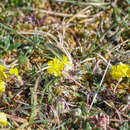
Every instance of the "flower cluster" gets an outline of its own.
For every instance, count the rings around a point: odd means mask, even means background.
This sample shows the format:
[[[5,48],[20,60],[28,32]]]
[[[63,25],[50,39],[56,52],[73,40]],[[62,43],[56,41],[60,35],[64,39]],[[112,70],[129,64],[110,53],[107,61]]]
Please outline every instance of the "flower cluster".
[[[4,127],[7,125],[7,118],[5,113],[1,112],[0,113],[0,125]]]
[[[5,90],[5,80],[11,76],[14,75],[18,78],[19,78],[18,73],[18,69],[16,68],[10,68],[8,71],[8,68],[4,66],[0,65],[0,94],[4,92]]]
[[[4,92],[5,90],[6,85],[5,81],[11,76],[16,76],[19,80],[18,69],[16,68],[12,68],[8,69],[8,68],[2,65],[0,65],[0,94]],[[7,121],[6,114],[2,112],[0,112],[0,126],[1,126],[5,127],[7,125]]]
[[[60,59],[55,58],[52,60],[48,62],[48,70],[47,68],[48,73],[53,74],[56,76],[61,76],[61,72],[63,71],[64,67],[68,65],[69,66],[73,65],[71,64],[70,64],[66,56],[63,55],[62,60],[58,60]]]
[[[111,73],[112,77],[118,81],[122,78],[125,77],[130,77],[130,69],[128,65],[126,64],[121,63],[118,65],[112,66]]]

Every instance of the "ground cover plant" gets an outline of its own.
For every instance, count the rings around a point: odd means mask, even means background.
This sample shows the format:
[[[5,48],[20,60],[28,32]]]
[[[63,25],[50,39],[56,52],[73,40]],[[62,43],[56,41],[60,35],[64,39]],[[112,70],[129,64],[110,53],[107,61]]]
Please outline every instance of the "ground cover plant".
[[[0,3],[0,129],[19,130],[91,130],[117,130],[129,130],[130,110],[130,43],[129,37],[130,33],[129,27],[130,25],[130,15],[129,0],[5,0],[7,1],[1,0]]]

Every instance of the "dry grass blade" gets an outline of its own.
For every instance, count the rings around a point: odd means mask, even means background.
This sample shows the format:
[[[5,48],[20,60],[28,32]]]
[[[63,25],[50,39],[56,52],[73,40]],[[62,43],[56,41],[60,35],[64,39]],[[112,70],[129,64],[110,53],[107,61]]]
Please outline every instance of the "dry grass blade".
[[[33,105],[36,106],[37,104],[37,91],[39,83],[39,81],[41,77],[40,75],[36,80],[36,81],[33,92],[32,91],[33,95],[32,98],[33,96]],[[33,123],[34,119],[36,116],[39,109],[40,108],[32,108],[32,112],[31,113],[29,122]]]
[[[49,15],[53,15],[63,17],[72,17],[73,15],[74,14],[69,14],[59,13],[52,11],[45,10],[36,8],[28,8],[24,7],[20,9],[25,10],[38,11]],[[84,15],[78,14],[80,15],[76,15],[76,17],[81,18],[86,18],[87,16],[88,15]]]
[[[99,6],[103,6],[111,4],[108,2],[101,2],[103,3],[97,2],[85,2],[87,3],[83,2],[79,2],[75,1],[77,2],[73,1],[67,0],[54,0],[52,1],[59,2],[64,2],[74,4],[76,4],[76,2],[79,4],[80,5],[86,5]]]
[[[21,123],[29,122],[27,120],[19,117],[7,114],[6,113],[7,117],[8,118],[12,120],[14,120]]]
[[[102,85],[103,82],[106,74],[110,65],[110,61],[109,61],[103,76],[97,91],[93,98],[92,103],[91,103],[89,111],[90,111],[92,107],[97,96],[100,89],[101,89]]]
[[[90,9],[91,7],[92,6],[87,6],[87,7],[83,9],[80,11],[67,21],[67,25],[68,24],[77,17],[82,14],[86,12],[86,10]]]

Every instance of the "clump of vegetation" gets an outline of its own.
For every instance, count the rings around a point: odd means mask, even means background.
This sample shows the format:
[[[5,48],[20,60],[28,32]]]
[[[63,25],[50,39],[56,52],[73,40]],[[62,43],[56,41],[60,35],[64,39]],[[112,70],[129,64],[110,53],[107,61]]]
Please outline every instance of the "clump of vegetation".
[[[129,119],[130,87],[129,44],[129,16],[130,12],[128,0],[112,0],[77,0],[44,0],[2,0],[0,3],[0,103],[0,127],[3,129],[35,129],[39,130],[48,129],[75,129],[73,130],[82,129],[89,130],[104,129],[121,129],[119,130],[129,129],[128,123]]]

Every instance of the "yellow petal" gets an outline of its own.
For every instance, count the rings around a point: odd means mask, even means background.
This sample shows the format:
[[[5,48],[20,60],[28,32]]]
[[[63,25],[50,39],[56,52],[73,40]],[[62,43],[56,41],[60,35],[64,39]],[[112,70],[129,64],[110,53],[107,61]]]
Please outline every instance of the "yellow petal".
[[[7,68],[1,65],[0,66],[0,70],[1,72],[5,70]]]
[[[55,58],[54,59],[48,62],[48,70],[47,68],[48,73],[53,74],[56,76],[60,76],[61,74],[62,69],[63,71],[63,64],[59,59]]]
[[[18,75],[18,69],[16,68],[11,68],[9,71],[10,74],[13,75]]]
[[[72,65],[68,60],[68,59],[64,54],[62,58],[62,62],[64,65],[68,65],[72,66]]]
[[[0,82],[0,93],[3,93],[5,90],[5,82],[1,81]]]
[[[127,71],[127,77],[130,77],[130,67]]]
[[[4,127],[7,125],[7,118],[5,113],[1,112],[0,113],[0,125]]]

